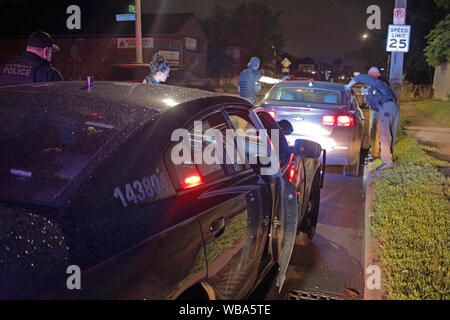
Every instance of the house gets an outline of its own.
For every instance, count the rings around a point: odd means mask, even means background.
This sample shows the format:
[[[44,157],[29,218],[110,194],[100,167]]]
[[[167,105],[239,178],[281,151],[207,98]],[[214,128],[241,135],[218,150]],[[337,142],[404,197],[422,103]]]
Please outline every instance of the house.
[[[52,62],[61,72],[66,80],[78,80],[85,79],[88,75],[93,76],[97,80],[117,80],[111,72],[114,67],[121,66],[126,66],[136,62],[135,35],[135,23],[131,21],[115,22],[115,16],[110,15],[106,18],[89,23],[79,31],[70,33],[64,30],[57,34],[54,30],[44,30],[50,32],[61,49],[54,57]],[[152,59],[154,53],[158,52],[166,58],[173,69],[183,69],[195,74],[202,78],[206,77],[207,59],[207,39],[200,26],[199,22],[193,13],[179,13],[175,14],[142,14],[143,61],[147,66]],[[5,49],[0,51],[0,64],[15,55],[19,55],[26,48],[27,36],[3,36],[0,40],[0,47]],[[145,70],[145,65],[140,67]]]

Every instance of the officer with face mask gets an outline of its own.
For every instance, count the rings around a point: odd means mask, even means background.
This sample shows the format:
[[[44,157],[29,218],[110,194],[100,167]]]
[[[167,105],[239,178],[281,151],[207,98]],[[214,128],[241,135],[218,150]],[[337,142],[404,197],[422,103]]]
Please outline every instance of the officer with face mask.
[[[280,82],[281,80],[269,77],[264,76],[258,71],[260,64],[260,59],[257,57],[252,57],[248,64],[248,68],[242,71],[239,76],[238,83],[238,87],[239,95],[254,104],[257,100],[257,93],[261,90],[261,86],[260,82],[268,83],[273,84]]]
[[[59,47],[54,42],[51,36],[47,33],[38,30],[29,36],[26,51],[21,55],[11,60],[0,66],[0,86],[27,83],[63,81],[61,73],[50,64],[51,59],[54,52],[59,51]]]

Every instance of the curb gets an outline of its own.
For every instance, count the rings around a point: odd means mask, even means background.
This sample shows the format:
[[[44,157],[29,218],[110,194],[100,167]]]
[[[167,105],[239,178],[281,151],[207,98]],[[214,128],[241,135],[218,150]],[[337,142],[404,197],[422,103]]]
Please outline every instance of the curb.
[[[384,277],[385,273],[381,265],[380,257],[378,253],[379,244],[372,232],[371,226],[371,222],[374,214],[373,205],[375,198],[375,194],[373,189],[375,185],[374,183],[377,179],[379,173],[375,170],[371,171],[376,163],[371,161],[367,166],[367,174],[365,171],[364,178],[366,182],[365,187],[365,254],[365,262],[364,268],[365,272],[364,279],[364,300],[387,300],[388,298],[387,292],[383,288]],[[368,288],[367,284],[369,279],[368,278],[372,276],[372,272],[368,271],[370,266],[376,266],[380,268],[381,274],[381,289],[374,289]]]

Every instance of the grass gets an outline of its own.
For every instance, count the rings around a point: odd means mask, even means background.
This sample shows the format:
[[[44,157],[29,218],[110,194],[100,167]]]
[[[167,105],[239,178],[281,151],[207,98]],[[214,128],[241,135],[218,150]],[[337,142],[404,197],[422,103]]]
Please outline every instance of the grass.
[[[445,101],[441,100],[433,99],[418,102],[414,102],[415,107],[422,112],[428,117],[446,126],[450,126],[450,100]]]
[[[449,271],[450,259],[450,233],[449,220],[450,216],[449,191],[449,178],[445,176],[438,170],[437,166],[448,166],[448,163],[431,157],[427,152],[436,149],[421,145],[414,139],[408,137],[400,133],[394,152],[395,167],[381,173],[375,185],[376,199],[374,203],[375,216],[371,224],[380,246],[379,251],[383,268],[386,274],[386,279],[384,287],[391,299],[450,299],[450,275]],[[401,128],[405,123],[404,118],[401,122]]]

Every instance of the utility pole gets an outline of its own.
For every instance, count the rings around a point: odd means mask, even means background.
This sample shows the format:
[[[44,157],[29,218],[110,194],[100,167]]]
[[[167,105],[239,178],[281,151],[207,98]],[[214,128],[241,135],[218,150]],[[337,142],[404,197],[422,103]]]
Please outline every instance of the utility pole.
[[[398,98],[400,96],[403,77],[403,72],[404,52],[391,52],[390,67],[390,82],[393,90],[397,97]],[[395,8],[404,8],[406,12],[407,4],[407,0],[395,0]]]
[[[135,0],[136,12],[135,26],[136,46],[136,62],[139,63],[143,63],[142,54],[142,35],[141,14],[141,0]]]

